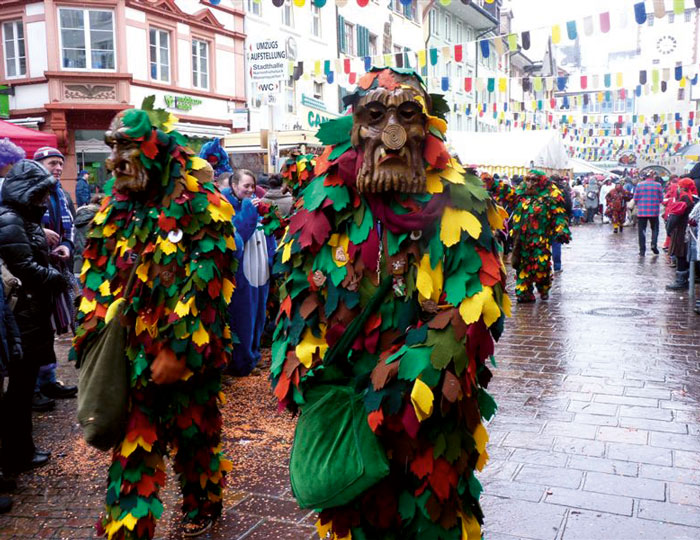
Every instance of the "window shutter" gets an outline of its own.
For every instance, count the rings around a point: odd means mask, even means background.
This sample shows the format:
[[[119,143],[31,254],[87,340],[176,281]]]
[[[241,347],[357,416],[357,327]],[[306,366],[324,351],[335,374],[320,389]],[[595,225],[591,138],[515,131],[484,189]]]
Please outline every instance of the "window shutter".
[[[362,57],[369,56],[369,30],[365,27],[357,24],[357,46],[358,50],[357,52],[358,56]]]
[[[338,44],[338,48],[340,52],[346,52],[345,33],[344,22],[344,17],[338,14],[337,21]]]

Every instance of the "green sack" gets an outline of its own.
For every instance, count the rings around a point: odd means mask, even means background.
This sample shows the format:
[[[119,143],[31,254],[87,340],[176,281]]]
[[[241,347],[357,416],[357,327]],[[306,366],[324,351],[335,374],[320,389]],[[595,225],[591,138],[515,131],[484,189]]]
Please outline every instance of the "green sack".
[[[126,329],[122,326],[118,312],[92,341],[86,345],[80,356],[80,365],[78,391],[77,416],[83,431],[83,436],[87,443],[103,451],[109,450],[122,441],[125,436],[129,394],[129,382],[128,365],[125,351],[126,347]]]
[[[389,474],[389,464],[383,447],[369,426],[362,396],[349,387],[328,385],[315,388],[306,393],[307,404],[302,406],[301,413],[296,429],[290,460],[290,478],[293,492],[300,507],[315,509],[335,507],[347,504]]]

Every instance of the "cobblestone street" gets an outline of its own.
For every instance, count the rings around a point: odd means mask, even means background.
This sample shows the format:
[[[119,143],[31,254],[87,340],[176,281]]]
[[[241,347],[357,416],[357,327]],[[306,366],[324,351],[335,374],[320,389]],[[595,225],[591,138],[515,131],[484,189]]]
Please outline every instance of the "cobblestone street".
[[[663,255],[638,258],[635,228],[614,236],[608,227],[596,225],[573,228],[574,242],[563,249],[563,272],[557,275],[549,301],[517,306],[496,349],[497,368],[489,388],[499,404],[499,412],[488,428],[490,461],[480,476],[484,488],[482,503],[486,517],[484,536],[487,540],[534,539],[575,539],[700,538],[700,318],[692,312],[686,295],[664,290],[674,274]],[[315,538],[314,513],[299,510],[289,490],[286,466],[295,421],[286,413],[279,415],[265,375],[234,380],[226,387],[225,448],[235,463],[221,521],[205,538],[263,540]],[[50,466],[20,477],[13,512],[0,517],[0,540],[19,538],[90,538],[103,501],[108,456],[85,446],[75,420],[75,401],[62,401],[53,412],[34,416],[38,445],[54,452]],[[166,511],[156,535],[160,538],[179,538],[176,488],[170,470],[168,487],[164,495]],[[61,373],[67,382],[77,379],[73,368],[65,363],[68,341],[60,341]]]

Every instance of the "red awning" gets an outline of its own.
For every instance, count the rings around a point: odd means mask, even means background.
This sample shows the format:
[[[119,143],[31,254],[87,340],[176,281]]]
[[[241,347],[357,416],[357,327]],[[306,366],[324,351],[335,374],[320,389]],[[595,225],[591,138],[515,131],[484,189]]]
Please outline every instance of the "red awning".
[[[24,149],[29,159],[33,157],[35,151],[42,146],[48,146],[57,147],[57,139],[54,133],[50,133],[42,132],[16,125],[10,122],[0,120],[0,138],[8,138],[14,143]]]

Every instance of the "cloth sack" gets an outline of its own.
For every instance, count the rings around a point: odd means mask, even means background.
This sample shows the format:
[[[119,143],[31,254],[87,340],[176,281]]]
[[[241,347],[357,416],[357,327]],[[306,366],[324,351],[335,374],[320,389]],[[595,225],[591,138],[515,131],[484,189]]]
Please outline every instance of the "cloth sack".
[[[307,392],[307,404],[303,406],[296,429],[289,466],[292,490],[300,507],[314,509],[335,507],[347,504],[389,474],[389,465],[384,449],[369,426],[362,394],[356,393],[352,387],[327,385],[315,388]]]
[[[14,311],[18,298],[18,294],[21,288],[21,281],[11,273],[9,269],[2,259],[0,259],[0,271],[6,303],[10,306],[10,309]]]
[[[115,300],[116,304],[108,309],[107,322],[95,338],[84,346],[78,359],[79,372],[77,414],[86,442],[92,446],[104,451],[110,450],[124,439],[129,402],[129,368],[126,352],[127,329],[123,326],[121,318],[132,288],[141,258],[140,254],[135,261],[122,298]]]

